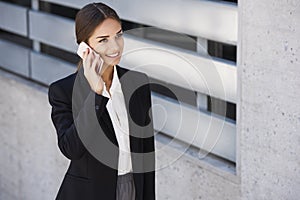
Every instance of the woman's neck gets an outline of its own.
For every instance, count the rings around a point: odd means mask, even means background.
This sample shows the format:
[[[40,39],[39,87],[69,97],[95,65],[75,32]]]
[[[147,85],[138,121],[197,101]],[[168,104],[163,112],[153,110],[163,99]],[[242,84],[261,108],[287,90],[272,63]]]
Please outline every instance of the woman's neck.
[[[104,81],[106,86],[110,88],[111,83],[112,83],[114,68],[114,66],[110,66],[106,67],[106,68],[101,76],[103,81]]]

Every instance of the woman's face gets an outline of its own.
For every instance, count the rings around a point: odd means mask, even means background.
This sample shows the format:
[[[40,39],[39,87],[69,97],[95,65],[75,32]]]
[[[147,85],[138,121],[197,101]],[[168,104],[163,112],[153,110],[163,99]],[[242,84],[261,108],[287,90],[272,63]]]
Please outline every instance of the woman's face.
[[[109,18],[106,18],[101,24],[97,26],[95,30],[91,36],[88,40],[89,45],[100,55],[104,62],[104,65],[108,66],[117,65],[120,61],[123,50],[124,45],[123,34],[122,28],[119,22],[113,19]]]

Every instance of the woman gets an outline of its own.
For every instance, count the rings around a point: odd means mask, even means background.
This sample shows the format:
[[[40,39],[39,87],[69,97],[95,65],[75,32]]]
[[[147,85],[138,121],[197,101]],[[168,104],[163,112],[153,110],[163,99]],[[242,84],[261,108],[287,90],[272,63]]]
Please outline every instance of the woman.
[[[151,118],[151,100],[149,82],[145,74],[122,68],[117,65],[120,60],[124,44],[122,35],[121,20],[113,9],[102,3],[93,3],[85,6],[77,13],[75,21],[77,43],[86,42],[93,50],[86,49],[76,72],[51,84],[49,88],[49,101],[52,107],[51,117],[57,132],[58,140],[58,145],[62,153],[71,161],[56,198],[64,200],[80,200],[84,199],[91,200],[132,200],[136,199],[140,200],[155,199],[155,178],[154,133]]]

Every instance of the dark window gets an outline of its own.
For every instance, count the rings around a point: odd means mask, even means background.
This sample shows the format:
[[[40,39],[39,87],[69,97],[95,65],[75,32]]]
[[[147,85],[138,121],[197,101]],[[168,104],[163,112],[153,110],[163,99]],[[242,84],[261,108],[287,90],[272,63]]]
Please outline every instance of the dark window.
[[[123,20],[122,23],[123,28],[126,33],[132,35],[145,39],[177,47],[193,51],[197,51],[197,38],[192,36],[171,31],[162,29],[155,27],[151,27],[146,25],[140,24],[135,23]]]
[[[150,78],[151,86],[151,91],[152,91],[170,98],[172,98],[178,101],[189,104],[193,106],[197,106],[196,100],[196,96],[195,92],[178,86],[168,83],[156,79]]]
[[[75,19],[76,15],[79,10],[77,9],[72,8],[47,2],[41,1],[40,0],[39,6],[39,10],[41,10],[41,11],[57,15],[68,18],[76,20]]]
[[[32,40],[28,39],[30,38],[25,37],[9,32],[5,31],[0,29],[0,37],[1,39],[9,41],[17,44],[28,48],[32,48]]]
[[[224,0],[222,1],[229,2],[236,3],[237,5],[238,1],[239,0]]]
[[[41,44],[41,52],[52,56],[66,61],[71,63],[76,64],[78,63],[80,59],[76,54],[65,51],[43,43],[39,43]]]
[[[238,3],[238,0],[209,0],[211,1],[220,2],[224,2],[227,3],[225,2],[236,4]]]
[[[208,54],[213,57],[216,57],[232,61],[236,62],[236,46],[234,45],[227,44],[219,42],[209,40],[208,43]]]
[[[1,0],[1,1],[10,3],[18,5],[27,7],[31,7],[31,0]]]
[[[222,116],[224,116],[235,121],[236,119],[236,104],[212,97],[209,97],[208,95],[208,111],[219,115]]]

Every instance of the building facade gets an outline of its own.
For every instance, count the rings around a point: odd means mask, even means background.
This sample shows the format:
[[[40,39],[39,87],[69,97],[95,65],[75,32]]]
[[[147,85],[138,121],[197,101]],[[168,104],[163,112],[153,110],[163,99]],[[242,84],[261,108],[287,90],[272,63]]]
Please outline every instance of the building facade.
[[[120,65],[126,68],[141,71],[148,74],[152,83],[153,120],[156,132],[157,162],[157,199],[164,199],[293,199],[298,199],[300,194],[297,189],[300,185],[300,158],[298,154],[300,146],[300,106],[298,102],[300,84],[299,67],[299,23],[300,15],[298,1],[259,1],[255,0],[229,1],[220,1],[188,0],[182,1],[108,0],[102,2],[112,6],[120,15],[124,31],[125,49]],[[54,199],[69,161],[60,154],[56,145],[56,135],[50,119],[50,108],[47,101],[47,88],[50,83],[76,71],[79,58],[76,54],[77,45],[75,38],[74,20],[77,10],[91,1],[69,0],[6,0],[0,2],[0,35],[1,99],[1,129],[0,134],[3,150],[0,154],[1,163],[0,174],[0,199]]]

